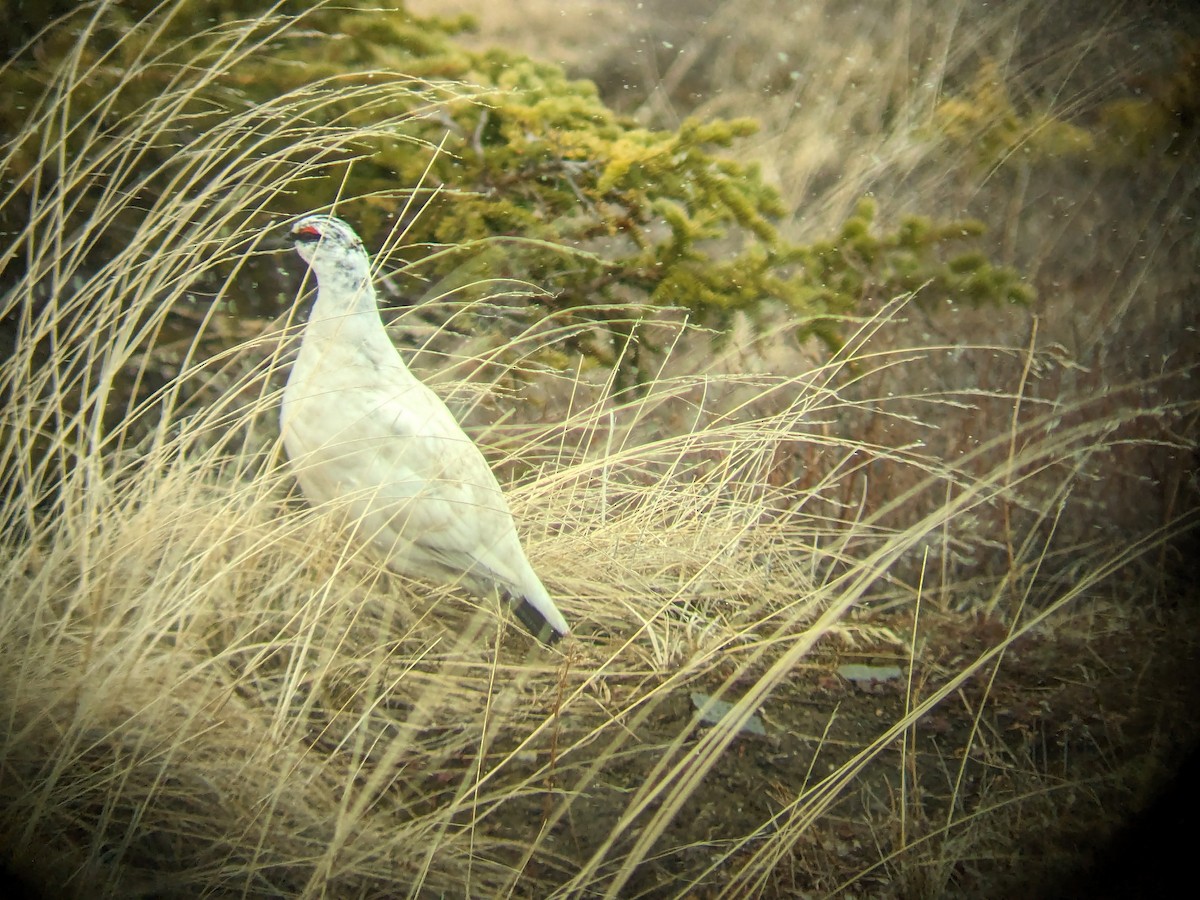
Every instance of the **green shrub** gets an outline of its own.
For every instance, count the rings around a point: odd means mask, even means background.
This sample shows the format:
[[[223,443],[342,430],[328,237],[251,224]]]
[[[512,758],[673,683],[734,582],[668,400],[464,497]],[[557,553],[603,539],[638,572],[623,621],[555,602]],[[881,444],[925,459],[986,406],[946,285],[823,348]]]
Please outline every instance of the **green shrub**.
[[[645,346],[629,340],[638,320],[659,310],[686,310],[692,321],[725,333],[737,312],[752,318],[782,308],[794,319],[798,336],[840,345],[840,318],[918,287],[925,299],[979,303],[1025,301],[1031,293],[1012,270],[992,265],[980,252],[950,252],[983,232],[980,224],[907,218],[893,231],[876,228],[874,204],[864,200],[835,237],[808,246],[788,241],[777,226],[786,211],[755,165],[723,153],[756,129],[752,120],[687,121],[675,132],[642,128],[605,107],[592,83],[569,79],[560,68],[505,51],[469,52],[455,42],[466,20],[430,19],[354,1],[305,11],[304,4],[282,4],[280,17],[258,21],[248,42],[245,21],[259,3],[181,1],[159,7],[145,1],[89,6],[50,29],[30,52],[0,72],[5,95],[31,100],[61,82],[64,68],[92,69],[65,116],[36,120],[37,103],[15,103],[0,111],[5,129],[16,136],[8,164],[18,201],[0,208],[0,227],[19,233],[23,215],[56,187],[39,150],[57,130],[71,152],[102,155],[106,142],[139,140],[138,171],[119,174],[148,203],[161,193],[202,187],[179,177],[188,136],[291,91],[319,84],[320,97],[305,108],[310,138],[289,157],[302,177],[263,203],[264,212],[294,214],[337,205],[375,248],[399,229],[406,246],[388,249],[413,274],[469,300],[495,290],[497,280],[537,286],[522,304],[508,306],[509,331],[553,314],[571,335],[547,362],[562,365],[577,353],[605,366],[621,362],[620,383],[639,381]],[[227,147],[230,165],[296,140],[297,128],[278,126],[266,115],[247,132],[247,147]],[[266,267],[252,267],[259,306],[242,302],[241,313],[271,314],[294,297],[294,286]],[[398,124],[350,153],[321,151],[320,130],[386,121]],[[191,84],[204,70],[218,73],[198,84],[186,115],[155,122],[157,98]],[[93,250],[102,259],[106,242],[126,243],[137,223],[136,202],[107,224]],[[76,223],[93,219],[108,187],[96,181],[70,206]],[[24,274],[18,252],[2,276],[7,284]],[[362,92],[383,81],[395,88],[383,94]]]
[[[1125,92],[1088,108],[1074,110],[1071,122],[1052,108],[1014,101],[996,64],[989,59],[981,65],[975,78],[960,93],[947,97],[937,108],[933,129],[966,152],[976,168],[989,169],[1012,162],[1045,164],[1056,159],[1107,167],[1137,166],[1156,159],[1171,160],[1196,152],[1200,118],[1200,39],[1180,36],[1175,54],[1164,58],[1160,72],[1129,80]]]

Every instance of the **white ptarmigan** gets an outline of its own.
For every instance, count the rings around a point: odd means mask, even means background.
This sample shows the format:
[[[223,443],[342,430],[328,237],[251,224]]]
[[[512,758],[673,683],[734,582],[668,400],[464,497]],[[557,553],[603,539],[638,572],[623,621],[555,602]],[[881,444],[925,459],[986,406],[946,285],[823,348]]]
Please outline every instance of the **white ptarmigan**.
[[[522,623],[541,640],[550,644],[568,633],[568,625],[525,556],[502,490],[483,456],[437,395],[415,378],[386,334],[377,306],[368,256],[360,239],[346,223],[332,216],[310,215],[291,229],[296,249],[319,281],[317,297],[282,399],[281,424],[284,446],[305,496],[313,503],[343,503],[360,536],[379,547],[389,568],[406,575],[459,584],[479,595],[505,596]]]

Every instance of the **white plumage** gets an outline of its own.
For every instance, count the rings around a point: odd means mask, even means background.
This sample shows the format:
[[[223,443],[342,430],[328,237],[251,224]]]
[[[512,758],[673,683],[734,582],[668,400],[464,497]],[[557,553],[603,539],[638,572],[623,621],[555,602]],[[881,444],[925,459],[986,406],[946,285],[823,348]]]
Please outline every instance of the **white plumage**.
[[[298,253],[308,262],[319,283],[317,298],[283,396],[281,423],[284,445],[304,494],[312,503],[344,502],[361,536],[382,549],[388,567],[403,574],[460,584],[481,596],[498,592],[510,601],[520,621],[543,641],[552,642],[568,633],[568,625],[524,555],[502,490],[485,460],[440,399],[412,375],[386,333],[378,311],[368,257],[360,239],[347,224],[332,216],[310,215],[291,229]]]

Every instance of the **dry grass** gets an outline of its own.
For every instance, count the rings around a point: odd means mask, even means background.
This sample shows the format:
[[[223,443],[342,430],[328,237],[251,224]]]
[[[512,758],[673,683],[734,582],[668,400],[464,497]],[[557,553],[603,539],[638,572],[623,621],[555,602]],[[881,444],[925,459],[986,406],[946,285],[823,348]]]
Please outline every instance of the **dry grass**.
[[[70,152],[56,124],[85,71],[68,68],[32,116],[50,186],[2,254],[23,259],[28,273],[3,300],[18,334],[2,370],[4,510],[0,776],[5,861],[26,876],[81,896],[683,896],[703,885],[708,896],[836,892],[842,886],[931,897],[946,892],[976,853],[1007,854],[1017,807],[1045,820],[1062,792],[1093,787],[996,731],[989,705],[1017,647],[1071,632],[1085,645],[1135,618],[1127,602],[1146,598],[1115,580],[1148,559],[1151,569],[1195,518],[1178,467],[1195,414],[1178,370],[1107,378],[1104,392],[1081,390],[1060,350],[1033,339],[904,345],[919,317],[902,297],[862,324],[842,355],[822,364],[797,356],[778,333],[742,337],[715,353],[706,335],[668,324],[661,372],[640,395],[613,397],[603,374],[575,372],[512,378],[522,359],[562,336],[548,325],[489,357],[439,358],[447,343],[436,333],[418,354],[514,483],[510,493],[531,557],[577,632],[558,652],[535,646],[495,607],[384,574],[323,515],[294,499],[276,440],[278,389],[296,328],[289,319],[228,333],[215,302],[183,343],[166,341],[164,325],[204,277],[217,280],[216,300],[247,289],[238,261],[273,250],[272,198],[327,169],[294,163],[307,148],[344,159],[369,132],[350,126],[313,133],[303,119],[333,85],[315,85],[190,139],[162,174],[180,186],[146,206],[127,167],[148,135],[173,126],[197,84],[186,81],[116,133],[91,135],[97,154]],[[842,734],[833,711],[817,735],[804,735],[797,711],[832,675],[834,653],[900,658],[906,686]],[[1144,525],[1117,544],[1070,521],[1105,508],[1090,480],[1121,460],[1137,467],[1160,452],[1174,468]],[[926,621],[969,620],[980,610],[993,630],[950,657]],[[85,251],[135,207],[138,224],[121,256],[97,262]],[[844,817],[875,829],[879,846],[840,852],[828,844]],[[957,708],[964,725],[939,760],[926,742],[929,721]],[[688,698],[696,690],[735,704],[718,726],[704,725]],[[859,160],[821,201],[832,211],[867,180]],[[261,48],[249,29],[228,31],[227,67]],[[882,163],[894,171],[916,138],[894,131]],[[109,187],[85,223],[70,215],[74,197]],[[896,77],[883,58],[869,75],[864,104]],[[757,742],[739,728],[761,709],[772,734]],[[930,77],[948,71],[949,37]],[[762,778],[740,786],[734,762]],[[361,88],[366,106],[390,87]],[[449,90],[430,86],[431,107]]]

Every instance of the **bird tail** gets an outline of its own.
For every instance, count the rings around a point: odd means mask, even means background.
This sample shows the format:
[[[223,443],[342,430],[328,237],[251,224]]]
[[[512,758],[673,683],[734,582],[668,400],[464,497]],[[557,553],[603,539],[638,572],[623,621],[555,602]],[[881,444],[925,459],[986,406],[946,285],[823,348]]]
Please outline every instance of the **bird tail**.
[[[552,645],[567,634],[569,630],[565,620],[548,595],[540,596],[530,596],[506,590],[506,597],[516,617],[528,631],[544,644]]]

